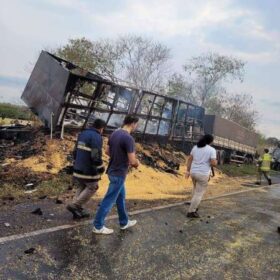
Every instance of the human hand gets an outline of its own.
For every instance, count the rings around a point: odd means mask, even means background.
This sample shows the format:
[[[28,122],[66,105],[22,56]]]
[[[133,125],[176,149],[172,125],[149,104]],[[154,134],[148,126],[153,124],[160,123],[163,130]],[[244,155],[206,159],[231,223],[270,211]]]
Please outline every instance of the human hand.
[[[139,167],[140,163],[140,162],[137,158],[136,161],[133,165],[132,163],[131,166],[137,169]]]
[[[190,171],[186,171],[185,177],[187,180],[190,176]]]

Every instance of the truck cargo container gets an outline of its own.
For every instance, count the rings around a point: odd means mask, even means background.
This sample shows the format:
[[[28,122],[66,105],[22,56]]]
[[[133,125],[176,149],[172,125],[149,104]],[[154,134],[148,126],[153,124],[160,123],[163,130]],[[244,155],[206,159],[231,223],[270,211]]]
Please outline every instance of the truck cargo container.
[[[245,128],[234,122],[220,117],[215,115],[205,115],[204,120],[204,133],[211,134],[215,137],[214,144],[218,151],[219,159],[220,163],[227,162],[234,162],[239,163],[248,162],[252,162],[256,153],[257,140],[258,138],[256,133]]]

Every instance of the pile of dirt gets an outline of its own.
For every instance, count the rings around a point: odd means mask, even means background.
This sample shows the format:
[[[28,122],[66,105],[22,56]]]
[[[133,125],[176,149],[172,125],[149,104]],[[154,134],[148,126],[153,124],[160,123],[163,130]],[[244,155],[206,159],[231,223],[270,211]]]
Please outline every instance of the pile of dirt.
[[[11,141],[4,144],[8,147],[1,149],[1,153],[2,161],[0,169],[0,184],[13,184],[21,187],[27,184],[31,184],[36,185],[43,181],[49,180],[68,166],[72,164],[69,154],[72,153],[76,139],[76,136],[68,135],[65,140],[57,139],[53,139],[51,140],[49,135],[45,133],[43,129],[36,130],[32,131],[30,139],[26,141],[21,141],[15,142]]]

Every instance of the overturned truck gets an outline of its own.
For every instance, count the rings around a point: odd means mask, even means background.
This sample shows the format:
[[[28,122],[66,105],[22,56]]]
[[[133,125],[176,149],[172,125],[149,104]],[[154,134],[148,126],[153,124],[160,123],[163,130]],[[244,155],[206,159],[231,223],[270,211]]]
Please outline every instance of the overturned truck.
[[[205,127],[205,111],[202,107],[180,100],[148,91],[134,88],[125,84],[117,84],[85,70],[48,52],[42,51],[29,79],[22,95],[22,99],[28,106],[41,120],[49,129],[63,132],[66,126],[81,128],[85,127],[97,118],[100,118],[106,121],[108,133],[121,126],[124,117],[128,114],[132,114],[140,118],[138,129],[135,134],[136,138],[143,141],[155,141],[161,143],[170,143],[176,146],[183,151],[188,152],[195,142],[204,134]],[[255,149],[255,142],[247,151],[253,156]],[[237,150],[233,150],[233,152],[243,152],[236,146]],[[218,141],[215,146],[220,147]]]
[[[44,51],[42,51],[22,95],[22,99],[28,106],[41,120],[47,127],[53,130],[60,130],[67,126],[85,127],[95,119],[100,117],[107,122],[107,131],[109,132],[121,126],[124,117],[128,114],[136,115],[140,119],[136,137],[147,140],[151,139],[165,143],[170,141],[183,147],[197,140],[203,132],[204,109],[198,106],[172,98],[147,91],[137,89],[123,85],[115,84],[99,76],[84,70],[73,64]]]

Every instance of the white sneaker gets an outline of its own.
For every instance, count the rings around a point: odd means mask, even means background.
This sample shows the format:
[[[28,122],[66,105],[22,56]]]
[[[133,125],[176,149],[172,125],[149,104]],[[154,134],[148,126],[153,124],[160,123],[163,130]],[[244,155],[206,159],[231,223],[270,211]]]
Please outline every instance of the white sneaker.
[[[137,222],[137,220],[128,220],[128,223],[124,226],[119,227],[122,229],[120,230],[124,230],[131,227],[135,226]]]
[[[96,234],[101,234],[108,235],[113,233],[115,231],[112,229],[106,228],[104,225],[101,229],[97,229],[94,227],[93,226],[92,232]]]

